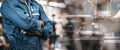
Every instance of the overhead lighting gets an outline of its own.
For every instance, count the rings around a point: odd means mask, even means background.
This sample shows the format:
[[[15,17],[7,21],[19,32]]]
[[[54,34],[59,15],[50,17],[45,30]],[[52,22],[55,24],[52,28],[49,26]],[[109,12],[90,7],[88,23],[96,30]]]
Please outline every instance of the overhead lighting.
[[[65,8],[66,6],[66,4],[62,3],[53,2],[49,2],[48,6],[49,5],[50,6],[56,7]],[[36,0],[37,2],[43,5],[47,5],[47,3],[47,1],[42,1]]]
[[[55,2],[49,2],[49,6],[53,6],[56,7],[65,8],[67,6],[63,3],[59,3]]]

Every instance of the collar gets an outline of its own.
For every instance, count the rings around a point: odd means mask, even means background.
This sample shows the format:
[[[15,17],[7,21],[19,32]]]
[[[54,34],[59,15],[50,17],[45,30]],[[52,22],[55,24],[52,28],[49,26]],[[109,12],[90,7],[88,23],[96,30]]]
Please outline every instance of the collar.
[[[32,2],[35,0],[27,0],[27,2],[31,3]],[[18,0],[22,3],[24,3],[24,0]]]

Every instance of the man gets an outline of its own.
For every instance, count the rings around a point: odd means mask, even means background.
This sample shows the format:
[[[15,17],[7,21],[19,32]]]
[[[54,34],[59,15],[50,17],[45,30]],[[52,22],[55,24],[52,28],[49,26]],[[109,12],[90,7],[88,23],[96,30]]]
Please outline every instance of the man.
[[[41,5],[39,4],[34,0],[4,0],[1,8],[2,17],[3,23],[4,31],[6,34],[10,44],[9,49],[10,50],[42,50],[41,43],[40,44],[41,39],[47,39],[47,38],[49,34],[54,32],[53,29],[52,23],[48,18],[44,12],[44,11]]]
[[[75,50],[74,43],[74,41],[70,39],[74,39],[73,38],[74,26],[74,24],[72,23],[70,18],[67,18],[68,22],[67,24],[63,26],[64,29],[67,37],[71,40],[69,40],[69,44],[71,44],[66,46],[68,50]]]

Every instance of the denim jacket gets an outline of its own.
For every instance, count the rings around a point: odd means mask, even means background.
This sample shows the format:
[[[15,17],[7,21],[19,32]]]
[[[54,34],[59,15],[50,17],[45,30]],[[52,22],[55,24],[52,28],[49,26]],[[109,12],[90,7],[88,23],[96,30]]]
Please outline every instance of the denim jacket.
[[[36,2],[37,1],[31,0],[27,0],[27,4],[24,3],[24,0],[4,0],[1,8],[2,17],[3,23],[4,31],[7,36],[10,43],[10,50],[42,50],[40,40],[43,39],[47,39],[48,36],[52,33],[54,33],[53,24],[54,23],[50,21],[46,15],[41,5]],[[22,30],[26,30],[24,31],[35,33],[36,31],[40,31],[42,32],[42,36],[38,37],[39,36],[31,36],[25,35],[20,31]],[[45,25],[43,27],[39,24],[38,20],[40,20],[44,21]]]

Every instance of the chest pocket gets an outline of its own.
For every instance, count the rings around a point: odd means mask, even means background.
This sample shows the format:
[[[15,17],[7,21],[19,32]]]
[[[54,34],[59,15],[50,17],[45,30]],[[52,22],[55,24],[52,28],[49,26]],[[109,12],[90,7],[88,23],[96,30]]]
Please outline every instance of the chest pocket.
[[[39,7],[37,6],[31,6],[31,11],[33,18],[38,20],[40,15],[39,11]]]

